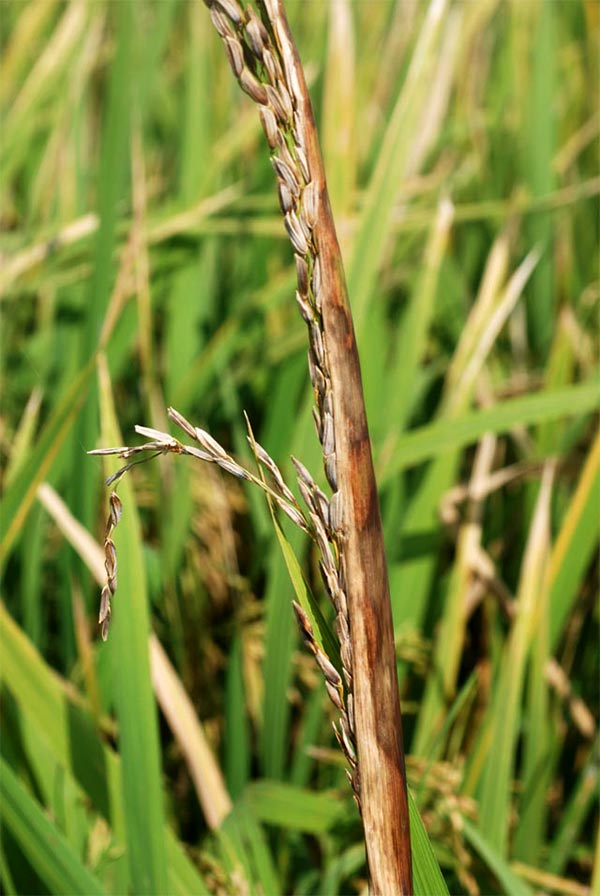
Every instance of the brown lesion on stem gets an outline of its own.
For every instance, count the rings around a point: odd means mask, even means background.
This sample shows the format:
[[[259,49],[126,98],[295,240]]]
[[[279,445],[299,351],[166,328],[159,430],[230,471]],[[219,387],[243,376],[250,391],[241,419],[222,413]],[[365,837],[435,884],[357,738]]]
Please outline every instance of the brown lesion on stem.
[[[346,511],[343,534],[337,538],[345,575],[352,659],[353,709],[360,778],[360,798],[373,893],[413,893],[407,794],[391,608],[381,518],[365,411],[360,366],[340,252],[331,211],[314,120],[301,67],[279,0],[264,3],[271,15],[276,11],[283,20],[280,29],[288,43],[281,51],[293,58],[302,95],[300,110],[304,139],[312,177],[319,184],[315,240],[320,263],[323,294],[322,318],[332,396],[337,480]]]

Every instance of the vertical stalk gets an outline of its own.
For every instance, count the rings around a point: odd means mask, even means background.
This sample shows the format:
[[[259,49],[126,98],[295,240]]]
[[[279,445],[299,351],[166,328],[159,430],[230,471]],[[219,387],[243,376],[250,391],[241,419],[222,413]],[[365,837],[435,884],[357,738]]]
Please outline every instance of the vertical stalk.
[[[317,182],[318,251],[322,285],[322,319],[332,393],[337,483],[344,511],[343,526],[336,539],[340,557],[342,589],[346,590],[351,648],[355,736],[358,754],[359,795],[370,874],[371,894],[412,894],[412,878],[409,823],[400,703],[398,689],[391,605],[381,516],[364,401],[360,365],[342,260],[328,196],[323,163],[308,93],[302,77],[303,106],[300,117],[305,127],[308,160],[313,180]],[[301,67],[293,41],[286,26],[289,51],[299,72]],[[267,2],[268,7],[281,8],[281,2]]]
[[[281,210],[295,254],[298,276],[297,302],[309,332],[309,369],[315,392],[315,420],[323,451],[326,475],[333,492],[324,537],[335,546],[335,563],[324,570],[324,579],[337,613],[336,625],[344,674],[344,693],[334,700],[341,713],[339,740],[351,766],[350,778],[363,821],[372,895],[413,894],[408,807],[391,607],[380,509],[368,432],[359,359],[340,250],[329,201],[322,158],[312,110],[302,68],[281,0],[256,0],[261,19],[250,5],[243,5],[236,0],[206,0],[215,27],[223,39],[232,70],[244,91],[257,103],[278,181]]]

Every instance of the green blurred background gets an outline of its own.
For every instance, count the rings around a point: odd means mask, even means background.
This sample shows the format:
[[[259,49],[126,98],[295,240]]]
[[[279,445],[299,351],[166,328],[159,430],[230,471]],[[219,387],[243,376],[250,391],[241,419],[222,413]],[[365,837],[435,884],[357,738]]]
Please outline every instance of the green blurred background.
[[[332,712],[313,663],[299,644],[289,601],[294,594],[263,496],[209,467],[171,456],[135,468],[119,488],[125,513],[116,534],[120,578],[109,641],[102,645],[96,625],[109,497],[102,479],[117,468],[85,454],[94,446],[137,443],[136,422],[164,430],[170,404],[251,465],[242,411],[291,484],[291,453],[324,482],[311,413],[304,327],[293,302],[294,270],[256,111],[235,82],[201,0],[1,2],[1,401],[2,517],[0,867],[3,893],[354,893],[367,880],[360,827],[331,729]],[[594,0],[397,0],[289,2],[287,7],[313,98],[353,307],[385,527],[411,788],[450,893],[600,893],[598,821],[598,530],[600,447],[598,432],[598,106],[600,5]],[[327,614],[315,556],[305,539],[282,523],[308,583]],[[417,892],[427,894],[427,847],[418,844]]]

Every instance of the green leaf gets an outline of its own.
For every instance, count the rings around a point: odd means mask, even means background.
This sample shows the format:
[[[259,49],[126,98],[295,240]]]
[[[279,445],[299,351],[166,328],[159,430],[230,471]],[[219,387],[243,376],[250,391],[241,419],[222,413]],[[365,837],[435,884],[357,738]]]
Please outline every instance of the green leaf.
[[[38,439],[25,464],[21,465],[19,471],[4,494],[2,512],[0,516],[0,566],[4,564],[9,552],[20,532],[28,512],[35,498],[37,487],[48,474],[57,455],[84,400],[89,382],[94,371],[94,359],[91,359],[75,379],[55,408]]]
[[[508,864],[488,842],[482,833],[467,819],[463,819],[463,829],[466,840],[470,843],[497,878],[506,896],[532,896],[532,891],[512,870]]]
[[[449,419],[444,419],[402,434],[396,433],[397,445],[390,459],[379,475],[380,486],[402,470],[476,442],[487,432],[500,433],[508,431],[514,427],[528,426],[563,417],[589,413],[600,406],[600,389],[596,378],[583,383],[555,390],[542,392],[507,400],[488,409],[468,413]]]
[[[263,780],[252,782],[246,786],[243,799],[261,822],[288,829],[317,835],[326,832],[347,812],[347,804],[340,800],[339,796],[326,793],[312,793],[308,790],[280,782]]]
[[[409,790],[408,796],[410,825],[414,892],[416,896],[448,896],[448,890],[433,851],[426,831],[415,803]]]
[[[20,782],[10,766],[0,756],[0,811],[3,823],[13,836],[39,876],[53,893],[98,896],[106,892],[99,882],[83,864],[63,836]]]
[[[319,606],[310,589],[306,586],[302,570],[291,546],[274,516],[273,523],[277,537],[294,590],[298,602],[307,614],[310,620],[316,642],[337,667],[339,672],[341,668],[341,660],[339,654],[339,647],[330,628],[325,619]]]
[[[569,614],[578,596],[582,579],[600,539],[600,526],[598,512],[600,504],[600,435],[597,435],[586,460],[575,492],[572,497],[560,531],[553,548],[549,569],[550,585],[550,649],[555,650]]]
[[[159,894],[167,892],[167,870],[164,837],[164,816],[157,711],[152,689],[148,646],[149,624],[147,589],[141,530],[131,478],[125,475],[119,484],[123,506],[123,515],[113,535],[117,553],[119,574],[110,638],[106,647],[111,653],[112,685],[119,723],[119,743],[122,762],[123,797],[128,856],[133,887],[137,893]],[[100,400],[103,435],[107,445],[122,444],[113,404],[108,371],[105,363],[100,359]]]

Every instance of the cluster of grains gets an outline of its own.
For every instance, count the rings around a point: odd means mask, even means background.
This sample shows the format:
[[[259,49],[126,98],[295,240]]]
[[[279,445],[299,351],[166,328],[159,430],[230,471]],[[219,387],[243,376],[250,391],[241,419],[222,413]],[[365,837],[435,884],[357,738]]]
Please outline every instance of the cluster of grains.
[[[112,490],[109,500],[110,511],[107,523],[104,541],[105,561],[105,567],[107,575],[107,581],[102,589],[99,616],[99,620],[103,642],[107,639],[111,615],[111,599],[115,594],[117,586],[117,556],[115,544],[112,540],[112,532],[118,524],[122,514],[122,504],[116,492]]]
[[[323,453],[325,472],[333,493],[330,502],[317,487],[305,468],[296,461],[300,488],[307,505],[321,555],[321,571],[327,591],[336,611],[336,626],[346,688],[346,702],[341,691],[333,701],[341,713],[341,731],[336,734],[352,768],[352,785],[358,800],[358,778],[355,759],[352,696],[352,660],[349,634],[342,543],[343,530],[342,503],[337,481],[333,400],[322,314],[323,296],[319,255],[318,183],[312,178],[303,112],[305,108],[297,61],[290,51],[285,29],[277,14],[273,0],[263,0],[262,5],[268,9],[268,29],[250,5],[233,0],[205,0],[215,27],[222,39],[232,70],[242,89],[257,105],[277,179],[280,207],[295,256],[298,286],[296,299],[300,313],[308,328],[309,346],[309,371],[315,394],[314,418]],[[300,627],[312,651],[312,644],[303,620]]]

